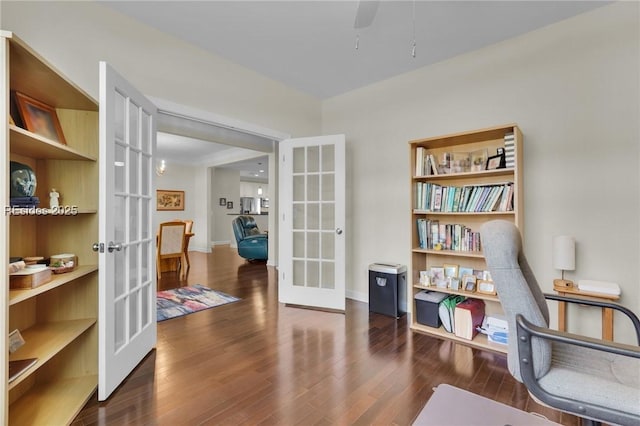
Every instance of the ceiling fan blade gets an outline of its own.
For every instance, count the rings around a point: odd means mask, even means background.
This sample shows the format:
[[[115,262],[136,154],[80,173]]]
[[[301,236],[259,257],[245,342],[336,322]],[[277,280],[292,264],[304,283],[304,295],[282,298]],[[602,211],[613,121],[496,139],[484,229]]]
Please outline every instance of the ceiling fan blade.
[[[354,25],[355,29],[365,28],[371,25],[376,15],[378,8],[379,4],[379,0],[359,0]]]

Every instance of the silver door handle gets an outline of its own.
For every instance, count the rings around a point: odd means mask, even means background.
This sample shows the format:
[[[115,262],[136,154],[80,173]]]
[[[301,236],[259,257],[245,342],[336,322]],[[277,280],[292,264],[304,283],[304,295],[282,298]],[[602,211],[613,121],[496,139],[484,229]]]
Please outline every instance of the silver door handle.
[[[107,248],[110,253],[114,251],[121,251],[122,247],[122,244],[120,243],[115,243],[110,241],[108,244]]]
[[[340,228],[337,228],[335,232],[336,232],[337,235],[341,235],[343,232],[344,231]]]

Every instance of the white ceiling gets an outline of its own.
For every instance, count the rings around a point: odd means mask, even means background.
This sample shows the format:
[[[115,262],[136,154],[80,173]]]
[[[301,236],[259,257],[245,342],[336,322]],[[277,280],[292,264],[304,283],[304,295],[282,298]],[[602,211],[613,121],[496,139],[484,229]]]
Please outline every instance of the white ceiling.
[[[372,25],[359,30],[354,29],[358,1],[105,1],[101,3],[162,31],[322,100],[507,39],[609,3],[592,1],[419,1],[380,1]],[[158,153],[168,159],[199,160],[229,147],[186,138],[172,142],[160,135]],[[416,56],[411,55],[415,21]],[[247,174],[256,173],[254,167]]]

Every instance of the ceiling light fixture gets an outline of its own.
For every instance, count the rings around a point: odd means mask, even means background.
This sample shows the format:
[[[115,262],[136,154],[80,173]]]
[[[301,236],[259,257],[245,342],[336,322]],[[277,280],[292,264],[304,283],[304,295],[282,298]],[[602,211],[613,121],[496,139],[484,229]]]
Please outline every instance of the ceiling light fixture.
[[[156,173],[158,176],[163,175],[166,170],[166,164],[164,159],[162,160],[161,160],[159,165],[157,166],[156,167]]]

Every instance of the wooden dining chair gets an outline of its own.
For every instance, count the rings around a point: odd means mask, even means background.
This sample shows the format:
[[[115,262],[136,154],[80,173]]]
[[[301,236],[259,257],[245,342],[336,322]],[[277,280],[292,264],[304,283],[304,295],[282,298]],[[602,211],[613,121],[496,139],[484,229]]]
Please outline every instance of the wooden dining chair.
[[[184,221],[161,222],[158,235],[157,256],[157,278],[161,279],[161,261],[165,259],[176,259],[178,262],[178,270],[180,274],[180,279],[186,278],[186,269],[187,261],[185,255],[185,235],[186,225]]]

